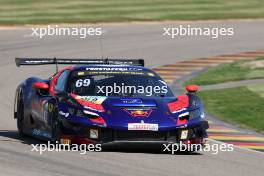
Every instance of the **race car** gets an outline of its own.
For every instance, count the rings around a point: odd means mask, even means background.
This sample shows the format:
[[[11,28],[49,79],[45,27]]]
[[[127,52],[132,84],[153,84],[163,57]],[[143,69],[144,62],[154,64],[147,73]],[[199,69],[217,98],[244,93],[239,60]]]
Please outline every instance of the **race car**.
[[[144,60],[140,59],[79,59],[33,58],[16,58],[16,65],[35,65],[56,64],[56,68],[61,64],[68,64],[71,65],[57,72],[48,79],[43,79],[35,77],[30,77],[19,84],[15,92],[14,117],[17,121],[18,132],[20,136],[29,135],[43,140],[56,141],[69,144],[77,143],[112,144],[148,144],[179,143],[180,141],[190,144],[203,144],[207,136],[208,123],[205,119],[205,115],[203,105],[200,99],[196,94],[199,86],[193,85],[186,86],[187,93],[183,95],[175,96],[162,78],[156,73],[150,69],[144,67]]]

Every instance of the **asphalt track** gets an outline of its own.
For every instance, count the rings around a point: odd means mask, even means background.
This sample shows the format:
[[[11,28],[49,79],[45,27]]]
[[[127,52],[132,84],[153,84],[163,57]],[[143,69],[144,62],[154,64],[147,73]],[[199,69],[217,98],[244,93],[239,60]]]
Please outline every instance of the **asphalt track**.
[[[20,81],[31,75],[38,75],[42,77],[48,77],[56,68],[52,66],[45,66],[16,68],[14,62],[15,56],[46,57],[101,57],[99,42],[98,38],[94,38],[80,39],[76,37],[52,37],[41,39],[29,37],[32,32],[28,29],[6,29],[0,30],[0,112],[1,116],[0,127],[0,175],[102,175],[175,175],[230,175],[234,176],[263,175],[264,170],[263,166],[264,160],[263,154],[255,151],[237,148],[232,152],[221,152],[215,155],[207,152],[193,155],[186,155],[180,154],[172,155],[165,153],[153,151],[129,151],[89,152],[85,155],[81,155],[77,152],[47,152],[42,155],[36,152],[30,152],[31,148],[30,143],[39,143],[39,141],[28,138],[24,140],[18,140],[16,132],[16,123],[13,117],[13,101],[15,88]],[[182,37],[171,39],[162,36],[162,27],[167,26],[172,26],[173,23],[153,24],[130,24],[98,25],[104,27],[106,33],[102,39],[103,47],[103,55],[109,57],[139,57],[145,59],[148,67],[154,67],[182,60],[187,60],[193,58],[235,53],[254,50],[263,49],[264,31],[264,20],[252,21],[206,22],[197,23],[202,26],[226,26],[235,28],[235,35],[230,38],[225,38],[213,39],[209,37]]]

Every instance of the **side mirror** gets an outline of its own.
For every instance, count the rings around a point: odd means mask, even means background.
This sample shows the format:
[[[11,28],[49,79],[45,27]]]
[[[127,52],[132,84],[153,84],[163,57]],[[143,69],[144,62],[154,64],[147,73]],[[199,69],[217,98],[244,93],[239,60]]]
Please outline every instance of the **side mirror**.
[[[186,89],[189,93],[194,93],[198,91],[199,90],[199,86],[195,85],[188,85],[187,84]]]
[[[42,90],[48,90],[49,89],[49,85],[47,83],[41,82],[37,82],[33,84],[33,86],[35,89]]]

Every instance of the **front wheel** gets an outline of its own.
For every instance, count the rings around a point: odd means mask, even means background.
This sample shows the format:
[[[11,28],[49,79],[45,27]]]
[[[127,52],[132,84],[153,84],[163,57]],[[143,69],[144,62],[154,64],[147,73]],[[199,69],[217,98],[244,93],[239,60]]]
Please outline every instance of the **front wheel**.
[[[22,137],[25,135],[24,132],[24,106],[23,95],[22,97],[20,94],[19,99],[17,102],[17,127],[19,136]]]

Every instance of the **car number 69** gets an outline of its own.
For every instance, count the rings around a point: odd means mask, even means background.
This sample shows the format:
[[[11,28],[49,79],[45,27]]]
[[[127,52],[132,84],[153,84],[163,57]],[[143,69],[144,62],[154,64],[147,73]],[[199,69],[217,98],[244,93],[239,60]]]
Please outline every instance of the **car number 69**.
[[[78,79],[76,82],[76,87],[88,87],[90,84],[90,79]]]

